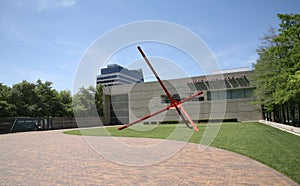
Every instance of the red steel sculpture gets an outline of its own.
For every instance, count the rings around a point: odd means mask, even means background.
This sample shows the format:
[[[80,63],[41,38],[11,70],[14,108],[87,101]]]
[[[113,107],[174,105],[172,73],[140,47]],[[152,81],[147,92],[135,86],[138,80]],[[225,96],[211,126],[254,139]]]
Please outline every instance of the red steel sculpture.
[[[181,118],[183,120],[187,127],[191,128],[193,128],[197,133],[199,130],[193,121],[184,108],[182,104],[183,103],[192,99],[204,93],[201,91],[197,93],[192,95],[189,97],[178,101],[178,100],[173,99],[171,95],[161,80],[151,64],[143,51],[139,45],[137,48],[141,54],[147,64],[153,73],[164,91],[169,99],[170,99],[170,105],[166,106],[168,107],[162,109],[158,111],[145,116],[135,121],[122,126],[117,129],[120,130],[121,130],[138,123],[149,118],[161,113],[170,109],[176,109],[176,110]],[[190,127],[189,123],[193,126],[191,127]],[[187,121],[186,119],[187,117]]]

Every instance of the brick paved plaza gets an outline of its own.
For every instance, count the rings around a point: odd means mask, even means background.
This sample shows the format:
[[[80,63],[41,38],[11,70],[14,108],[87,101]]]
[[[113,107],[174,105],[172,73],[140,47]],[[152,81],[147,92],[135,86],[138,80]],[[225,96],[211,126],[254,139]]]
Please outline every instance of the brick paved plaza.
[[[142,166],[134,166],[126,165],[111,161],[101,155],[81,136],[66,135],[59,131],[28,132],[0,135],[0,177],[1,185],[202,185],[297,185],[294,181],[264,165],[246,157],[230,152],[210,147],[203,151],[199,151],[199,145],[188,143],[179,151],[174,155],[161,162],[150,165]],[[116,139],[123,143],[133,146],[139,146],[148,145],[161,142],[161,140],[153,139],[127,138],[93,137],[87,141],[94,140],[93,146],[97,144],[100,149],[102,144],[109,145],[113,143]],[[131,158],[131,161],[138,160],[150,155],[146,154],[139,157],[126,157],[126,150],[120,149],[112,152],[105,152],[112,155],[116,154],[124,159]],[[166,141],[171,146],[182,145],[182,142]],[[167,149],[155,149],[160,152]]]

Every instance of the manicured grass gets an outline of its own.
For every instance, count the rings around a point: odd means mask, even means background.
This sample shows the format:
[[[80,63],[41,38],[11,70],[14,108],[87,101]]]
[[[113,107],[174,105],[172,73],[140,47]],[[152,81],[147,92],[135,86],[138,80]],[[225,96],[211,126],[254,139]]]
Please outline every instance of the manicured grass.
[[[300,137],[256,122],[248,122],[246,123],[223,123],[219,132],[211,146],[224,149],[238,153],[249,157],[265,164],[286,175],[300,184]],[[117,127],[99,128],[67,131],[66,134],[98,136],[112,136],[135,137],[154,138],[167,139],[177,126],[180,130],[180,134],[183,137],[172,138],[170,139],[183,140],[189,138],[189,142],[200,143],[201,138],[206,127],[214,127],[214,124],[208,126],[204,124],[198,126],[201,132],[194,132],[190,138],[189,137],[191,130],[182,125],[179,126],[175,125],[161,125],[151,130],[146,130],[146,129],[154,126],[144,126],[143,129],[147,131],[141,131],[129,129],[118,131]]]

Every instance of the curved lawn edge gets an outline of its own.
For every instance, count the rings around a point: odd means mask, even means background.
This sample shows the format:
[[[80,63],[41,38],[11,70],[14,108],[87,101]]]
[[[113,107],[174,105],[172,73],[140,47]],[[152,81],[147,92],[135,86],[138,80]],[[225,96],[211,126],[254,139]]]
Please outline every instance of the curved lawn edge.
[[[300,137],[278,129],[256,122],[236,122],[234,123],[223,123],[217,136],[214,140],[211,146],[230,151],[243,155],[266,165],[289,177],[300,184]],[[65,134],[92,136],[107,136],[130,137],[152,138],[165,139],[174,129],[178,125],[159,125],[159,126],[149,131],[137,131],[129,129],[118,131],[117,127],[97,128],[64,131]],[[188,142],[199,144],[204,130],[207,126],[206,124],[198,125],[200,132],[194,132],[194,133]]]

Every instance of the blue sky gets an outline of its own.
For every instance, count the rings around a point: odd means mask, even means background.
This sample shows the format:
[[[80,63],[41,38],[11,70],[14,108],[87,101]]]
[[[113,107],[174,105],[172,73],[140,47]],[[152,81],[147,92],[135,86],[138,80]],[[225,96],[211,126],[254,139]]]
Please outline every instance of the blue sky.
[[[0,82],[10,86],[23,80],[34,82],[38,79],[52,81],[56,90],[72,90],[76,70],[84,53],[95,40],[112,29],[131,22],[145,20],[156,20],[167,21],[178,24],[187,28],[198,35],[208,46],[215,55],[221,68],[226,69],[242,67],[250,67],[257,59],[256,50],[260,43],[260,39],[267,31],[270,26],[278,26],[279,22],[276,13],[300,13],[300,0],[225,0],[196,0],[192,1],[166,0],[153,0],[149,1],[143,0],[76,0],[0,0],[0,6]],[[124,51],[120,57],[115,57],[116,62],[120,64],[127,64],[122,59],[127,56],[137,54]],[[166,57],[162,51],[159,56]]]

